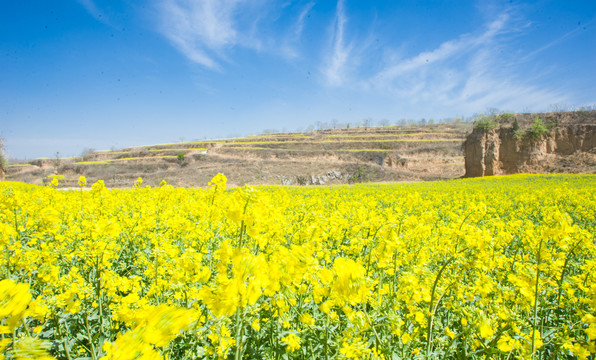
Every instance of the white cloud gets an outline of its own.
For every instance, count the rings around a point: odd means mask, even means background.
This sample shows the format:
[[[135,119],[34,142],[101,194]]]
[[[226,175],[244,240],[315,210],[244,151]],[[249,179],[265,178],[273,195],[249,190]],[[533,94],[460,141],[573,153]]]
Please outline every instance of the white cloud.
[[[315,3],[313,2],[306,4],[298,15],[295,22],[272,29],[275,19],[287,6],[271,0],[157,0],[161,20],[160,31],[179,51],[192,61],[213,70],[222,70],[224,62],[234,62],[228,56],[232,49],[240,47],[257,52],[264,52],[293,59],[299,56],[296,44],[300,39],[308,15]]]
[[[93,0],[77,0],[77,2],[83,6],[88,13],[98,21],[104,24],[109,26],[114,27],[110,22],[106,15],[97,7]]]
[[[93,15],[99,13],[99,12],[96,6],[92,0],[77,0],[89,13]]]
[[[380,83],[392,82],[401,75],[408,74],[419,70],[423,67],[428,67],[434,64],[449,60],[456,57],[460,57],[480,46],[485,45],[493,39],[505,27],[507,16],[503,15],[489,25],[487,30],[478,36],[474,36],[467,34],[460,36],[459,38],[443,42],[438,48],[431,51],[423,52],[411,58],[393,64],[384,69],[375,76],[373,81],[380,85]]]
[[[559,44],[576,36],[582,34],[583,28],[578,26],[572,30],[555,39],[551,41],[545,45],[525,55],[520,61],[525,61],[529,60],[534,57],[538,54],[550,48]],[[596,18],[594,18],[583,25],[584,28],[593,24],[596,22]]]
[[[175,47],[192,61],[212,69],[220,69],[217,58],[224,58],[224,49],[236,45],[238,41],[238,33],[235,27],[234,15],[241,0],[163,0],[160,5],[162,20],[161,31],[172,43]]]
[[[334,86],[339,86],[343,84],[345,80],[348,62],[353,46],[344,44],[344,37],[345,27],[347,20],[344,9],[344,0],[338,0],[334,22],[334,26],[331,39],[332,41],[330,52],[326,65],[322,70],[328,84]]]
[[[500,53],[500,49],[507,46],[507,34],[520,31],[521,27],[516,27],[508,13],[504,12],[486,26],[485,30],[477,34],[465,34],[453,39],[447,40],[434,49],[420,53],[414,56],[396,61],[386,66],[369,79],[363,79],[364,88],[388,95],[399,103],[424,107],[437,113],[444,113],[450,109],[466,113],[482,111],[489,107],[497,107],[503,109],[545,109],[549,104],[565,102],[567,98],[562,92],[533,85],[526,74],[518,74],[516,68],[517,62]]]
[[[313,1],[304,6],[287,34],[283,38],[280,45],[276,46],[274,44],[273,48],[278,47],[280,53],[284,58],[292,60],[300,57],[300,52],[298,48],[307,19],[308,16],[315,4]]]
[[[541,78],[530,79],[528,74],[520,72],[523,57],[512,58],[510,40],[523,36],[528,24],[513,8],[497,13],[492,12],[483,29],[445,40],[439,46],[407,57],[399,56],[383,57],[383,54],[404,54],[408,43],[381,47],[372,40],[383,38],[385,34],[375,33],[372,27],[367,40],[356,33],[349,37],[348,17],[344,0],[337,0],[327,44],[324,39],[317,39],[307,44],[301,44],[304,30],[315,5],[314,1],[302,4],[296,9],[287,2],[282,5],[270,0],[155,0],[160,2],[161,31],[171,44],[192,61],[212,70],[221,70],[225,64],[235,60],[227,58],[234,48],[239,47],[282,57],[292,62],[300,61],[317,63],[325,85],[334,88],[348,87],[357,92],[372,94],[409,107],[433,109],[442,114],[444,109],[458,109],[459,113],[480,111],[488,107],[515,109],[566,102],[565,92],[538,85]],[[300,51],[305,45],[312,49],[323,45],[324,51],[320,58],[305,57]],[[576,34],[572,32],[527,55],[528,57]],[[298,10],[286,17],[288,9]],[[78,0],[85,3],[92,0]]]
[[[297,20],[294,26],[294,35],[296,39],[299,39],[302,33],[307,16],[315,4],[314,2],[310,2],[305,6],[299,15]]]

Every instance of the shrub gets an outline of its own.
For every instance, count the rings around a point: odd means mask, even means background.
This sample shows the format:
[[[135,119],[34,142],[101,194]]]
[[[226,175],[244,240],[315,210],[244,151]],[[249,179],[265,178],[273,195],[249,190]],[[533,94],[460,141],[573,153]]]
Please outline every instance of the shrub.
[[[493,116],[489,116],[482,114],[475,119],[474,124],[474,129],[482,130],[483,131],[487,131],[496,129],[498,125]]]
[[[90,148],[85,148],[82,152],[80,158],[84,161],[86,161],[92,158],[93,154],[95,151],[94,149]]]
[[[534,119],[533,123],[526,133],[527,137],[533,140],[537,140],[540,139],[547,134],[549,130],[548,129],[546,125],[544,124],[543,120],[537,117],[534,117]]]
[[[366,182],[370,181],[371,177],[372,174],[373,176],[373,172],[372,170],[362,166],[358,168],[358,170],[354,173],[353,173],[349,180],[352,183],[359,183]]]
[[[177,159],[179,163],[179,164],[183,164],[185,159],[185,155],[184,152],[179,152],[177,155]]]
[[[513,131],[513,135],[514,139],[518,140],[524,137],[525,135],[525,131],[521,130],[522,129],[518,129]]]
[[[511,113],[502,113],[497,116],[497,118],[501,123],[501,121],[504,122],[508,121],[510,119],[515,118],[515,115]],[[514,120],[517,121],[517,119]]]
[[[515,119],[513,124],[512,127],[514,131],[520,130],[518,129],[520,128],[519,125],[518,121],[519,120]]]

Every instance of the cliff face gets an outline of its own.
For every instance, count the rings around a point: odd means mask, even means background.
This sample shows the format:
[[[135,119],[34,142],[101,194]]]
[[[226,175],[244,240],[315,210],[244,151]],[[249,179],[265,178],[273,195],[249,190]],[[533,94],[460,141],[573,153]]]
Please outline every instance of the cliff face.
[[[487,130],[475,129],[467,138],[464,145],[466,177],[472,177],[529,172],[537,173],[546,172],[573,172],[596,173],[596,117],[591,121],[585,121],[579,124],[557,124],[543,136],[537,138],[525,137],[515,138],[513,127],[500,127],[493,130]]]

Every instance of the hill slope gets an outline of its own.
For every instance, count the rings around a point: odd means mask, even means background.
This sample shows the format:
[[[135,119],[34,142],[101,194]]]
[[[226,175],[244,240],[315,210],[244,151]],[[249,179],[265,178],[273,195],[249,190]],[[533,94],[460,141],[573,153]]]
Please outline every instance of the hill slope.
[[[252,136],[237,139],[209,140],[133,147],[115,151],[91,151],[78,158],[58,159],[37,159],[25,164],[13,164],[8,167],[6,179],[37,184],[48,183],[48,175],[57,174],[65,175],[60,186],[76,186],[79,176],[84,175],[90,184],[102,178],[108,187],[130,187],[138,177],[142,177],[145,184],[155,186],[163,180],[175,186],[205,186],[214,175],[220,172],[226,174],[231,185],[283,184],[288,185],[334,184],[373,181],[412,181],[446,179],[464,176],[464,160],[462,146],[465,137],[471,130],[471,123],[400,127],[379,127],[323,130],[306,133],[281,133]]]

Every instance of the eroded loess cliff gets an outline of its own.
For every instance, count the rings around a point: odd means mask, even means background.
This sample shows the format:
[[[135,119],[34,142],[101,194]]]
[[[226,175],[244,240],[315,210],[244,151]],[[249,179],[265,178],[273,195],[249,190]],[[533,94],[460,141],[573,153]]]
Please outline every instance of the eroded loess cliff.
[[[511,114],[507,116],[497,116],[493,118],[495,128],[475,128],[465,141],[464,145],[466,177],[472,177],[519,173],[546,173],[561,172],[584,173],[596,173],[596,111],[586,111],[569,113],[519,114]],[[544,125],[542,133],[531,132],[532,124],[538,121]]]

